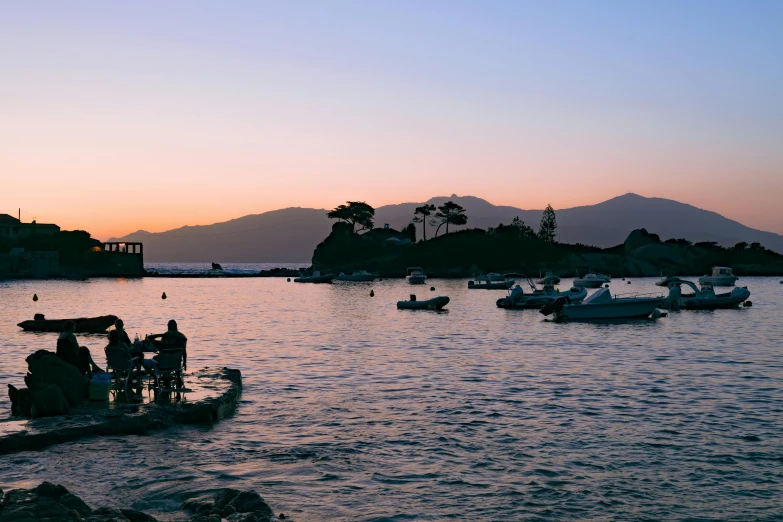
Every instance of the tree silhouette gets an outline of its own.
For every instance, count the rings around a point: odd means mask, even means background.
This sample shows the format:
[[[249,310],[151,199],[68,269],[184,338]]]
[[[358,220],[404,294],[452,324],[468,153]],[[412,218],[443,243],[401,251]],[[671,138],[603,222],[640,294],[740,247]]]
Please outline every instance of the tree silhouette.
[[[449,224],[456,225],[462,225],[466,224],[468,219],[465,213],[465,209],[452,201],[448,201],[437,208],[437,212],[434,217],[433,224],[438,224],[435,237],[437,237],[440,227],[445,224],[446,226],[446,232],[448,235]]]
[[[417,207],[414,212],[413,223],[422,223],[422,227],[423,241],[426,241],[426,233],[427,219],[436,209],[435,205],[429,204],[425,204],[425,205]]]
[[[531,227],[527,225],[517,216],[512,221],[510,225],[512,227],[516,230],[518,236],[526,238],[533,237],[536,235],[534,231]]]
[[[555,232],[557,228],[557,225],[555,213],[551,205],[547,205],[547,206],[543,213],[538,234],[538,237],[543,240],[549,242],[555,242]]]
[[[337,219],[351,224],[353,231],[356,232],[356,224],[360,225],[359,231],[373,229],[375,209],[364,202],[354,202],[348,201],[346,205],[340,205],[327,213],[327,217],[331,219]]]

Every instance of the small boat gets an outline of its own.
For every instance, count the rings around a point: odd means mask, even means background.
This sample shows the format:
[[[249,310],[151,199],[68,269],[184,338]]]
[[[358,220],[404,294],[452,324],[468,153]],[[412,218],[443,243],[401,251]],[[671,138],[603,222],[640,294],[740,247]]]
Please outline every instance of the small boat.
[[[572,304],[567,302],[566,298],[559,298],[553,303],[542,308],[539,312],[545,315],[553,315],[556,321],[574,320],[581,321],[649,318],[663,302],[663,296],[637,297],[612,297],[608,288],[600,288],[580,304]]]
[[[567,291],[562,292],[557,290],[551,282],[549,278],[542,288],[538,288],[531,279],[524,276],[533,293],[526,294],[519,285],[515,286],[509,293],[508,297],[498,299],[496,302],[496,307],[507,309],[539,309],[545,306],[553,303],[560,298],[566,298],[569,303],[578,303],[585,299],[587,295],[587,290],[580,287],[573,287]]]
[[[715,294],[713,287],[709,285],[702,285],[698,289],[695,284],[686,280],[678,280],[670,283],[670,292],[663,304],[664,308],[675,310],[681,309],[692,310],[710,310],[739,308],[750,296],[750,291],[745,287],[735,287],[730,292]],[[681,294],[681,284],[690,287],[694,292],[690,294]]]
[[[373,281],[379,277],[377,274],[373,274],[363,270],[357,270],[350,274],[346,274],[342,272],[336,277],[334,279],[335,281],[352,282],[369,282]]]
[[[300,277],[294,279],[293,281],[299,283],[331,283],[335,276],[332,274],[326,274],[322,275],[319,271],[315,271],[310,275],[300,275]]]
[[[450,300],[448,296],[440,296],[430,299],[422,301],[416,300],[416,295],[411,295],[411,299],[407,301],[397,301],[397,309],[431,310],[440,310],[448,304]]]
[[[577,274],[577,276],[574,280],[572,285],[585,288],[600,288],[611,281],[611,276],[604,275],[599,273],[589,273],[581,277]]]
[[[732,268],[716,266],[712,270],[712,274],[703,276],[698,279],[699,285],[724,286],[734,286],[737,279],[740,279],[732,273]]]
[[[409,284],[425,284],[427,277],[422,268],[418,267],[409,267],[407,270],[407,277]]]
[[[535,281],[536,284],[543,285],[552,285],[559,284],[561,280],[559,277],[555,276],[551,270],[546,270],[543,275],[539,274],[540,278]]]
[[[495,273],[488,273],[490,274],[477,276],[472,280],[468,281],[468,289],[507,290],[512,287],[518,274],[508,274],[502,275]]]
[[[76,325],[76,333],[105,333],[109,327],[113,326],[118,317],[113,315],[102,316],[89,318],[61,319],[40,319],[24,321],[17,325],[26,331],[41,332],[53,332],[58,333],[64,331],[65,323],[70,320],[74,321]]]

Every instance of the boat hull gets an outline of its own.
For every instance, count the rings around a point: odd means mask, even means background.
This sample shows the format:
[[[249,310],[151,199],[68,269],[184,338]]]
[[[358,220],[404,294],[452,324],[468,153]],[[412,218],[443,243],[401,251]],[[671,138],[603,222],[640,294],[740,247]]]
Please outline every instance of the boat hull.
[[[606,284],[610,281],[600,280],[592,280],[576,279],[573,281],[573,285],[578,287],[585,288],[599,288]]]
[[[418,310],[440,310],[448,304],[450,300],[450,298],[446,296],[440,296],[428,300],[420,301],[397,301],[397,309]]]
[[[583,288],[580,288],[575,291],[563,292],[559,292],[551,294],[525,294],[524,296],[513,301],[508,297],[503,298],[496,300],[496,306],[505,309],[540,309],[547,305],[553,304],[559,298],[567,298],[573,304],[581,303],[587,295],[587,291]]]
[[[618,299],[608,303],[584,304],[567,304],[559,310],[554,311],[554,318],[558,321],[570,320],[575,321],[630,319],[650,317],[660,305],[663,299],[653,298],[651,299]]]
[[[59,333],[64,331],[66,322],[70,320],[74,321],[76,325],[76,333],[105,333],[109,327],[111,327],[117,319],[118,316],[108,315],[90,318],[30,320],[18,323],[19,327],[26,331],[41,332],[50,332]]]
[[[334,278],[334,281],[349,282],[371,282],[376,280],[377,276],[372,275],[366,276],[365,275],[359,276],[348,275],[344,276],[338,276]]]
[[[735,289],[730,293],[709,298],[694,297],[682,299],[682,308],[689,310],[706,310],[729,309],[737,308],[750,297],[750,292],[744,287],[739,289]]]
[[[739,277],[732,275],[725,275],[723,276],[703,276],[698,278],[699,284],[703,286],[706,285],[725,287],[735,286],[736,281]]]
[[[297,283],[331,283],[335,276],[331,275],[325,275],[321,276],[307,276],[296,278],[293,281]]]
[[[485,283],[480,283],[472,281],[468,281],[468,289],[476,289],[499,290],[507,290],[513,285],[514,281],[493,282]]]
[[[408,276],[408,280],[409,284],[415,285],[418,284],[423,284],[425,283],[427,278],[426,275],[410,275],[412,276]]]

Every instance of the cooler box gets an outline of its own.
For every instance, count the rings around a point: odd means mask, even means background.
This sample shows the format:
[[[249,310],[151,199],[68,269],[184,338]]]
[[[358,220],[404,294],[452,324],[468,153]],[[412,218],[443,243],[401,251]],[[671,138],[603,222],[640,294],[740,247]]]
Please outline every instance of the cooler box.
[[[94,401],[108,401],[111,387],[111,377],[109,373],[98,373],[93,376],[89,385],[89,400]]]

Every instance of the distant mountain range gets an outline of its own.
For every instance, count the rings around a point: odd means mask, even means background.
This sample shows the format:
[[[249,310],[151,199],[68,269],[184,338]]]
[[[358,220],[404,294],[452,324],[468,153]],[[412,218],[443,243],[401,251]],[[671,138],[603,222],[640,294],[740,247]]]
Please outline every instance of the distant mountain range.
[[[326,209],[292,207],[205,226],[188,226],[160,233],[140,231],[110,241],[140,241],[144,243],[145,262],[309,262],[314,249],[330,232],[333,221],[326,218]],[[597,204],[566,209],[556,209],[558,241],[608,247],[621,244],[632,230],[643,227],[663,238],[685,238],[695,242],[712,241],[728,246],[741,242],[758,242],[775,252],[783,252],[783,236],[750,228],[713,212],[668,199],[644,197],[630,193]],[[466,208],[469,228],[486,228],[508,223],[517,216],[537,231],[543,210],[526,210],[508,206],[497,206],[477,197],[453,195],[449,197],[435,197],[426,202],[438,206],[450,199]],[[376,209],[376,226],[388,225],[400,230],[410,222],[415,208],[425,203],[421,202],[381,206]],[[428,227],[427,238],[434,237],[435,227]],[[417,235],[421,237],[421,224],[417,224]]]

